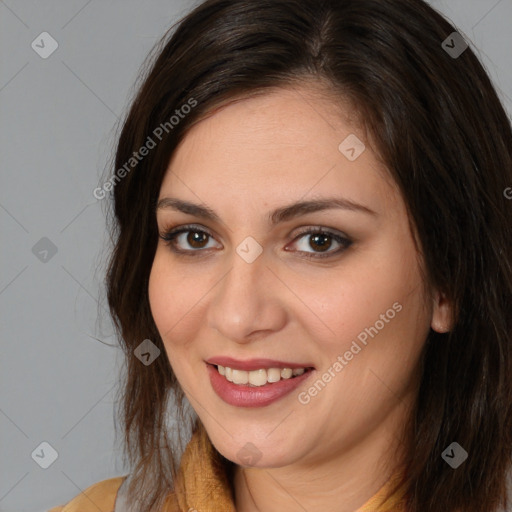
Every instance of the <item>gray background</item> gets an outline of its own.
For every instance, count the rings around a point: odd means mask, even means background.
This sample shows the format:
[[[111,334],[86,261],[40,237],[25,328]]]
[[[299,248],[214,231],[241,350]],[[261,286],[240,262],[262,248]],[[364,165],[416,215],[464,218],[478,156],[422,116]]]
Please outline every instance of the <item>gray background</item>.
[[[2,344],[0,420],[1,444],[0,512],[39,512],[66,502],[94,482],[126,473],[114,432],[113,411],[122,352],[114,344],[109,318],[99,323],[98,312],[106,309],[102,285],[107,243],[104,216],[105,205],[91,194],[109,161],[115,140],[116,124],[126,108],[143,58],[168,27],[198,2],[161,0],[70,0],[66,1],[0,0],[0,143],[1,165],[0,215],[2,259],[0,274],[1,340]],[[434,0],[429,2],[447,15],[469,40],[491,75],[509,113],[512,112],[512,0]],[[48,469],[42,469],[30,455],[45,440],[58,452],[58,457]],[[45,30],[58,42],[58,50],[43,60],[30,45]],[[45,236],[58,250],[44,256],[45,240],[33,248]]]

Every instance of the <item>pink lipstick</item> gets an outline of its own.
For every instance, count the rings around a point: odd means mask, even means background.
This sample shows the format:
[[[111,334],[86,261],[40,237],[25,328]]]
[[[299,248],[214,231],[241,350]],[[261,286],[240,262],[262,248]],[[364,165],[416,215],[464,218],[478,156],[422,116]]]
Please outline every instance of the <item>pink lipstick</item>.
[[[270,404],[286,396],[299,386],[313,374],[315,368],[309,363],[302,364],[261,358],[242,361],[227,357],[212,357],[205,362],[212,387],[215,392],[224,402],[237,407],[262,407]]]

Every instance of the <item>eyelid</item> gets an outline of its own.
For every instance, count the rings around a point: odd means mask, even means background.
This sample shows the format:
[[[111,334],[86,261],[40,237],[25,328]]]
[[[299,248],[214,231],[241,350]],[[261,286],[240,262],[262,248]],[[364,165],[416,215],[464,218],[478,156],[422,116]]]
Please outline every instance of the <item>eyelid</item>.
[[[186,254],[202,252],[206,251],[203,249],[187,250],[183,250],[174,248],[172,242],[180,235],[187,232],[195,232],[202,233],[206,234],[209,238],[216,240],[215,236],[208,229],[201,225],[197,224],[184,224],[186,225],[181,225],[171,228],[164,228],[162,232],[158,236],[165,241],[169,245],[171,249],[177,253]]]
[[[333,250],[328,250],[324,252],[306,251],[296,251],[304,257],[308,259],[314,259],[319,260],[337,256],[341,254],[353,244],[354,240],[350,237],[339,231],[333,228],[329,228],[321,226],[305,226],[299,233],[295,234],[292,242],[294,243],[305,235],[313,235],[322,234],[330,236],[333,240],[341,246],[340,248]]]
[[[333,257],[348,249],[354,242],[352,238],[333,228],[329,228],[321,226],[315,226],[310,225],[300,228],[299,232],[294,234],[291,243],[294,243],[305,235],[313,235],[322,234],[330,236],[335,242],[343,247],[334,250],[328,250],[324,252],[295,251],[307,258],[318,259]],[[172,251],[178,254],[192,256],[198,256],[212,249],[206,249],[202,248],[198,249],[178,249],[172,244],[178,235],[188,232],[194,232],[203,233],[216,240],[215,236],[211,233],[209,229],[199,224],[187,224],[169,228],[164,228],[162,233],[158,236],[165,241]]]

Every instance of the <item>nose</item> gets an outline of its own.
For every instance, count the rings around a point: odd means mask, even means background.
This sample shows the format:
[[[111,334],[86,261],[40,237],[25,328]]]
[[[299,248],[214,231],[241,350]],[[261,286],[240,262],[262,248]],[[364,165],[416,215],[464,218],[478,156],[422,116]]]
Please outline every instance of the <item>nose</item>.
[[[209,328],[215,329],[225,338],[240,344],[249,343],[257,338],[264,337],[283,328],[287,320],[287,310],[285,306],[286,288],[267,265],[264,251],[257,259],[250,263],[246,261],[234,251],[231,263],[231,267],[211,292],[207,313],[207,319]]]

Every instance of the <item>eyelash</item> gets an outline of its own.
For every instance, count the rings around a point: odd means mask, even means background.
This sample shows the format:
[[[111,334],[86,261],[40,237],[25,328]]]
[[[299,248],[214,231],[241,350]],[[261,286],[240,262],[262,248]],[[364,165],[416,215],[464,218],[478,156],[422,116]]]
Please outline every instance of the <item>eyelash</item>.
[[[306,235],[327,235],[339,243],[342,247],[334,251],[329,251],[324,253],[314,252],[298,251],[304,254],[304,257],[314,259],[322,259],[335,256],[345,251],[353,243],[352,240],[319,227],[317,228],[308,228],[297,235],[292,242],[294,242]],[[178,235],[189,232],[204,234],[209,237],[214,238],[209,232],[194,225],[185,225],[178,228],[166,230],[164,233],[159,235],[162,240],[169,246],[172,251],[178,254],[195,257],[199,255],[198,253],[204,252],[204,249],[185,250],[177,249],[174,243]]]

